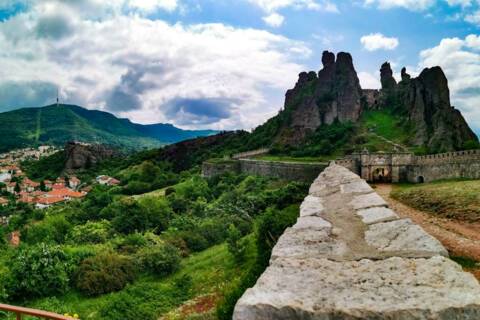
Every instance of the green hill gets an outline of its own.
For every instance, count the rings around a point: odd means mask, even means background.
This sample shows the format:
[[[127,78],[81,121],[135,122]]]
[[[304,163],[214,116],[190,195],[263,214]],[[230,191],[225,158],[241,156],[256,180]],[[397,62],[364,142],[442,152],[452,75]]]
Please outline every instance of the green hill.
[[[3,125],[0,129],[0,153],[16,148],[33,146],[44,144],[62,145],[68,141],[76,141],[106,144],[125,149],[140,149],[157,147],[191,138],[213,134],[216,131],[192,131],[179,129],[169,124],[141,125],[133,123],[126,119],[120,119],[109,113],[95,110],[90,110],[74,105],[53,105],[40,108],[26,108],[3,113],[0,113],[0,121]]]

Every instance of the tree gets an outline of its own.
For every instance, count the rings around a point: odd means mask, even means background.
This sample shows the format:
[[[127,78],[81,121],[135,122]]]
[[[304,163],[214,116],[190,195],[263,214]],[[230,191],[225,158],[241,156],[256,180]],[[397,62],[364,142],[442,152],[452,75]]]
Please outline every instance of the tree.
[[[19,193],[21,190],[19,183],[20,182],[17,182],[14,188],[15,193]]]
[[[11,291],[17,298],[26,298],[41,297],[65,293],[68,287],[69,280],[68,275],[69,266],[67,257],[59,246],[51,246],[43,243],[35,246],[21,248],[14,257],[11,263]]]
[[[41,191],[45,192],[46,190],[46,186],[44,181],[43,179],[40,183],[40,187],[39,187]]]

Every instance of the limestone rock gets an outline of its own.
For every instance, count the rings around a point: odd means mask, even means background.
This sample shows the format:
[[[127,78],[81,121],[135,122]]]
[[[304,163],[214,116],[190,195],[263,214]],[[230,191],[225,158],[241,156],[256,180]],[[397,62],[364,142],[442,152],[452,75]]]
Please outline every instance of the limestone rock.
[[[313,216],[309,216],[305,217],[300,217],[297,221],[297,223],[292,227],[295,229],[303,229],[322,230],[330,230],[332,227],[331,223],[330,223],[322,218]]]
[[[309,195],[311,196],[307,196],[303,202],[300,207],[300,215],[301,217],[312,216],[319,216],[323,211],[324,210],[323,203],[322,199],[318,197],[313,196]]]
[[[236,305],[233,320],[267,319],[288,320],[318,319],[375,320],[381,319],[398,320],[441,320],[480,319],[480,287],[473,275],[463,272],[459,265],[444,257],[437,256],[427,259],[407,259],[395,257],[376,261],[369,260],[337,262],[326,259],[276,259],[260,278],[254,288],[248,289]]]
[[[366,242],[370,245],[382,251],[394,251],[404,254],[405,252],[414,256],[418,253],[423,254],[439,255],[448,256],[448,253],[438,240],[426,233],[420,226],[413,224],[409,218],[395,221],[370,225],[368,230],[365,233]]]
[[[357,213],[362,219],[363,223],[368,224],[366,225],[382,222],[386,222],[399,219],[399,216],[389,208],[381,207],[374,207],[368,209],[358,210]]]
[[[384,207],[388,206],[384,199],[379,196],[378,194],[374,193],[369,193],[371,194],[361,195],[355,196],[351,202],[350,203],[353,207],[355,210],[364,209],[375,207]]]
[[[346,243],[335,239],[329,236],[328,230],[302,229],[289,228],[285,232],[279,239],[272,251],[271,261],[288,258],[305,259],[312,257],[325,257],[336,260],[342,260],[344,256],[349,255],[350,251]]]

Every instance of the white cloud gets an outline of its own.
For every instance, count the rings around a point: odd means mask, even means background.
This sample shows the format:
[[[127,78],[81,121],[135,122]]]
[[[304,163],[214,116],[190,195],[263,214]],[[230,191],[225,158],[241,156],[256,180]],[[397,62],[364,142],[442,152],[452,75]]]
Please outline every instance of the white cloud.
[[[310,54],[309,48],[303,43],[261,30],[236,28],[220,24],[172,25],[160,20],[150,20],[138,15],[122,14],[114,2],[107,8],[95,0],[89,0],[91,5],[100,5],[99,10],[83,11],[81,17],[73,7],[59,1],[43,1],[28,10],[0,23],[0,106],[11,98],[12,92],[1,88],[17,88],[23,83],[26,89],[16,91],[21,92],[43,88],[40,95],[43,99],[51,90],[49,84],[61,86],[62,101],[83,105],[90,108],[100,108],[143,123],[162,122],[172,122],[187,127],[192,127],[225,129],[254,127],[278,111],[284,91],[295,82],[297,73],[306,68],[297,62]],[[39,23],[51,15],[63,17],[59,19],[47,20],[39,29]],[[63,29],[65,25],[69,26],[67,31],[58,32],[58,28]],[[2,97],[1,93],[9,95],[9,99]]]
[[[398,7],[413,11],[422,11],[427,9],[435,4],[436,0],[365,0],[364,3],[365,5],[370,6],[370,5],[375,6],[381,9],[390,9]]]
[[[327,0],[319,0],[321,1],[313,0],[247,0],[256,5],[266,12],[271,13],[288,7],[292,7],[296,9],[304,9],[322,11],[337,13],[339,12],[338,8],[335,3]]]
[[[267,25],[271,26],[272,27],[279,27],[283,24],[284,20],[284,16],[281,15],[277,13],[273,13],[269,15],[264,17],[263,19]]]
[[[446,0],[449,5],[451,6],[455,6],[468,7],[472,5],[473,0]]]
[[[465,17],[465,21],[473,24],[480,25],[480,10],[478,10],[466,15]]]
[[[178,4],[177,0],[131,0],[129,1],[128,2],[128,6],[135,9],[138,9],[144,12],[149,13],[153,12],[159,9],[163,9],[167,11],[173,11],[177,8]]]
[[[370,51],[383,50],[393,50],[398,47],[399,43],[398,39],[393,37],[387,37],[380,33],[373,33],[368,35],[361,37],[360,41],[366,50]]]
[[[480,49],[478,35],[469,35],[465,39],[455,38],[447,38],[442,40],[437,46],[425,50],[420,53],[420,68],[436,66],[441,66],[445,73],[449,81],[449,85],[452,96],[452,104],[458,107],[467,119],[477,130],[480,129],[480,56],[478,52]]]
[[[368,72],[359,72],[358,75],[359,80],[362,88],[365,89],[379,89],[381,88],[381,84],[379,78],[372,73]]]

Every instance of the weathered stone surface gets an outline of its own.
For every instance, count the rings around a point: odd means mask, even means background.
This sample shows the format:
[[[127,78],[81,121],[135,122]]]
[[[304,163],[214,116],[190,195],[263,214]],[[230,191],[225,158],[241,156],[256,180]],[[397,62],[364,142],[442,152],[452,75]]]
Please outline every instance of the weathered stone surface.
[[[301,207],[311,209],[316,204],[323,209],[316,211],[314,216],[301,216],[295,226],[286,230],[273,249],[270,264],[253,288],[247,290],[235,307],[233,320],[281,319],[356,320],[362,319],[373,320],[387,319],[392,320],[421,320],[480,319],[480,286],[473,275],[463,272],[459,265],[445,257],[448,253],[439,242],[407,219],[399,220],[397,216],[376,193],[357,195],[367,189],[358,176],[352,176],[346,168],[332,164],[314,181],[310,192],[322,195],[308,196]]]
[[[382,90],[392,90],[396,88],[397,83],[393,76],[393,72],[391,68],[390,63],[386,62],[381,66],[380,73],[382,88]]]
[[[322,218],[318,217],[310,216],[306,216],[308,217],[300,217],[297,221],[297,223],[292,227],[295,229],[303,229],[322,230],[328,230],[332,228],[332,224]]]
[[[398,215],[390,209],[385,207],[373,207],[373,208],[358,210],[357,213],[362,219],[363,223],[368,225],[382,222],[386,222],[399,219]]]
[[[363,181],[358,181],[345,184],[342,184],[340,189],[342,193],[369,193],[373,192],[373,190],[368,183],[362,180]]]
[[[395,257],[378,261],[366,260],[342,262],[336,262],[325,259],[276,259],[261,277],[254,288],[248,290],[236,305],[233,320],[270,319],[282,319],[289,320],[318,319],[377,320],[381,319],[398,320],[471,320],[480,318],[480,287],[473,276],[464,272],[457,264],[444,257],[437,256],[427,259],[405,259]]]
[[[322,199],[318,197],[314,196],[307,196],[303,202],[300,207],[300,215],[301,217],[314,216],[319,216],[323,211],[324,210],[323,203]]]
[[[438,240],[426,233],[420,226],[413,224],[410,219],[399,220],[371,225],[365,233],[366,242],[370,245],[382,251],[406,252],[414,254],[417,253],[424,253],[434,255],[439,255],[448,256],[448,253]]]
[[[369,193],[371,194],[361,195],[355,196],[351,202],[350,203],[353,207],[356,210],[369,208],[374,207],[384,207],[388,206],[384,199],[380,197],[377,193]]]
[[[357,74],[350,53],[338,52],[336,60],[333,53],[325,51],[322,57],[323,68],[318,72],[318,76],[311,73],[302,72],[294,88],[287,91],[285,101],[284,109],[291,113],[288,123],[284,123],[277,137],[278,141],[285,144],[295,144],[303,141],[308,134],[314,131],[323,124],[331,124],[337,119],[341,122],[351,121],[355,122],[360,118],[362,92]]]
[[[304,259],[312,257],[327,257],[336,260],[342,260],[345,255],[349,254],[349,249],[345,242],[337,240],[329,236],[328,230],[300,229],[288,228],[278,241],[272,251],[271,261],[287,258]]]

